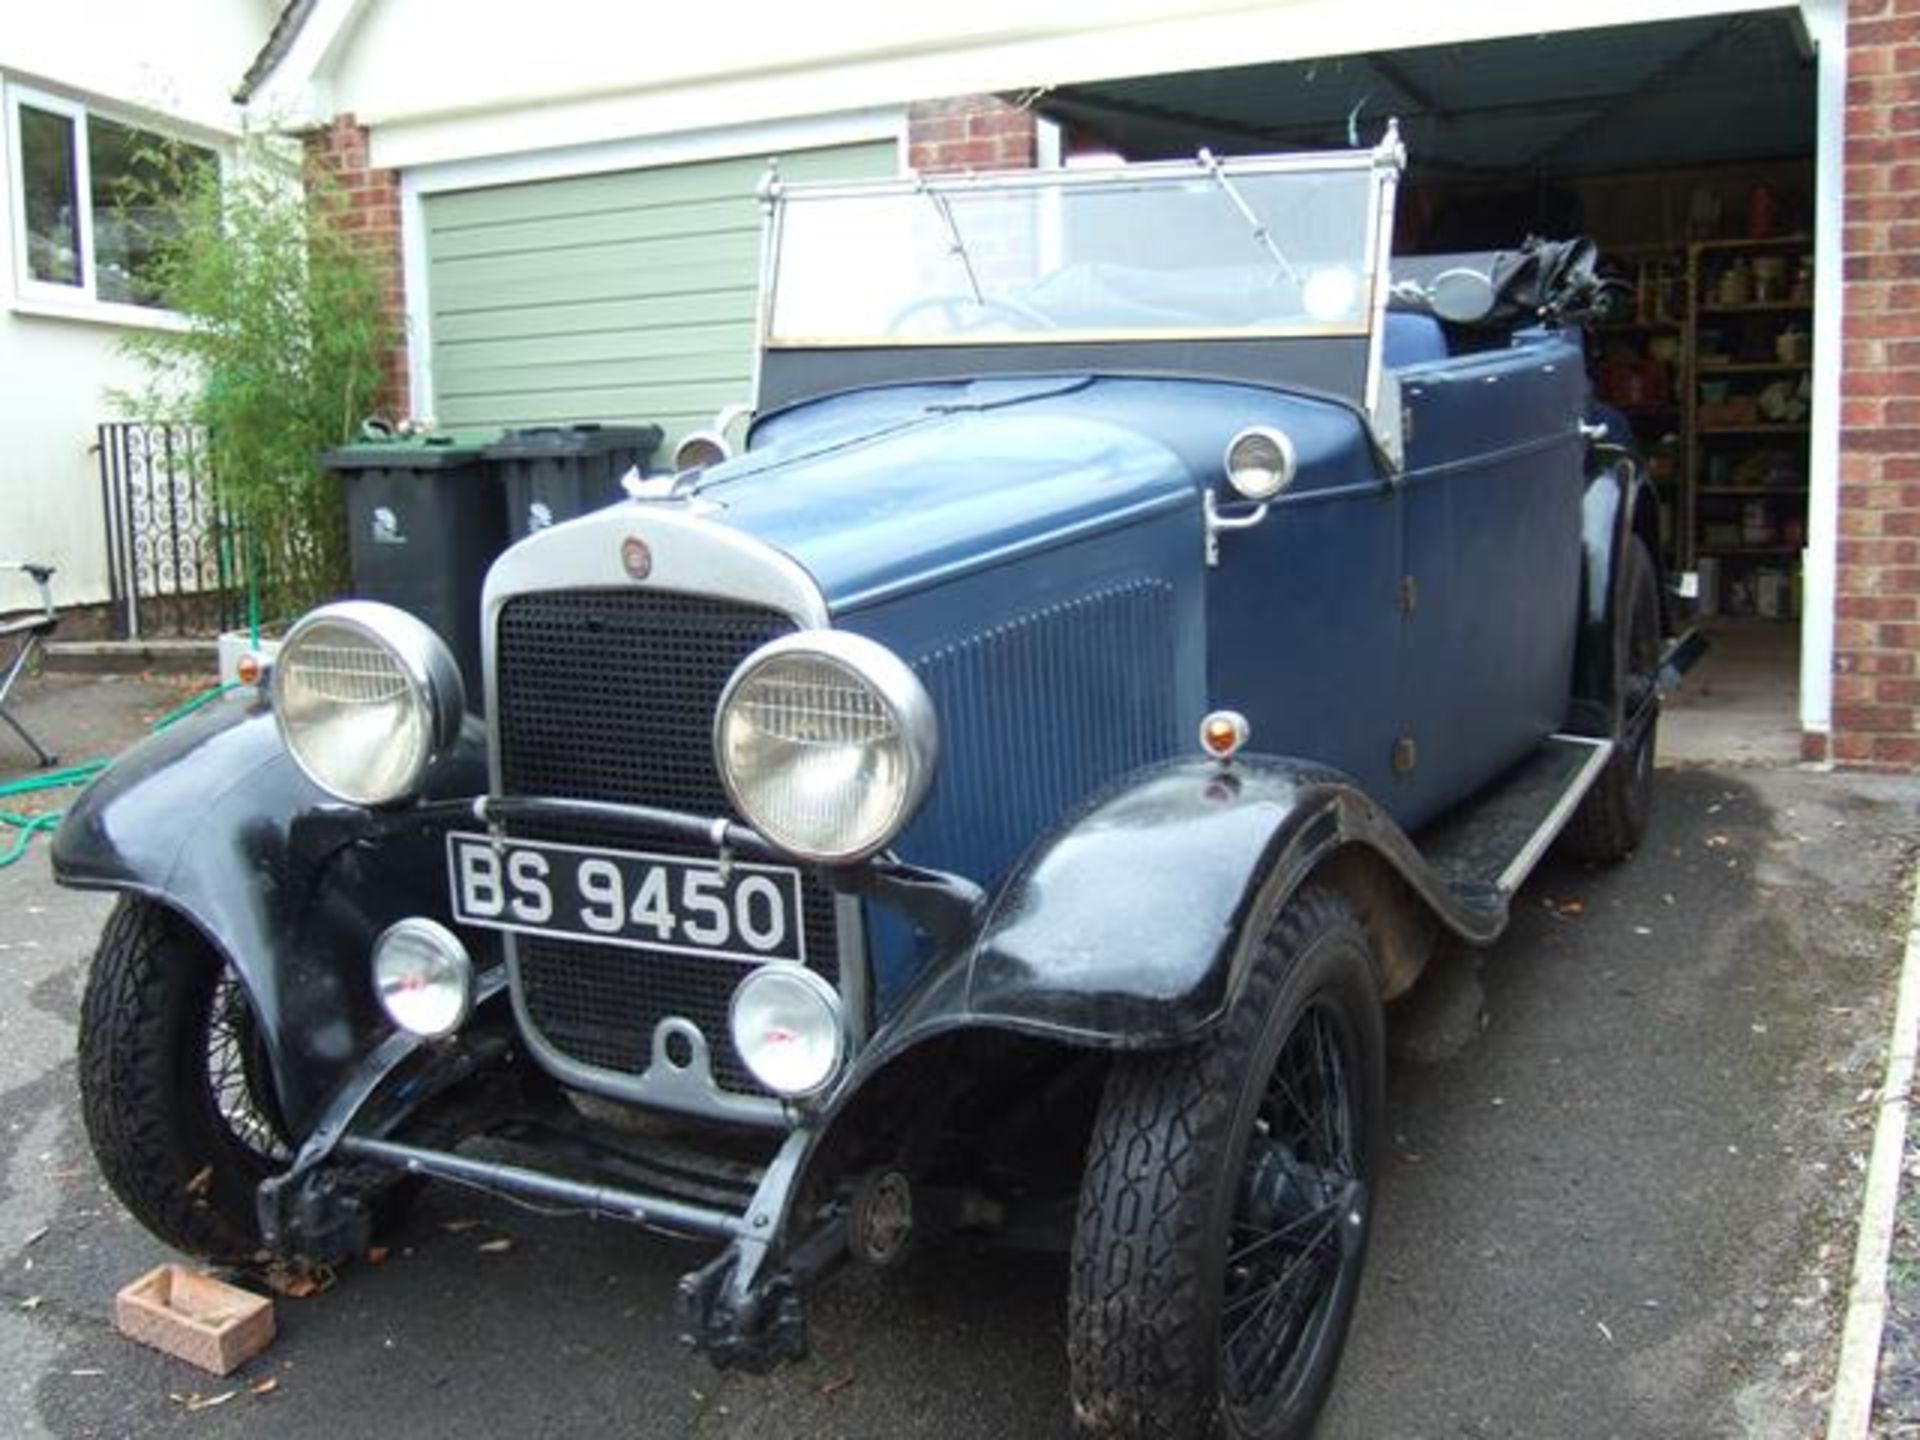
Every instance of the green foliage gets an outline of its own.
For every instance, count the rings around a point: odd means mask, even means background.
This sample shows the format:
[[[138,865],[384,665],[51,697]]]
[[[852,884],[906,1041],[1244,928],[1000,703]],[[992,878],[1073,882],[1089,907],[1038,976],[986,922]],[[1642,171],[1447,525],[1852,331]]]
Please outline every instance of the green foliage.
[[[118,197],[121,213],[143,227],[150,256],[142,274],[156,302],[189,318],[186,328],[139,331],[125,345],[146,371],[143,389],[117,397],[123,408],[142,419],[190,423],[204,427],[217,495],[242,538],[239,557],[269,614],[289,615],[343,591],[347,582],[346,540],[340,481],[319,468],[322,451],[353,439],[374,406],[391,332],[383,304],[382,277],[355,243],[345,199],[325,174],[300,175],[271,142],[254,139],[222,178],[190,154],[162,151],[144,158],[137,190]]]

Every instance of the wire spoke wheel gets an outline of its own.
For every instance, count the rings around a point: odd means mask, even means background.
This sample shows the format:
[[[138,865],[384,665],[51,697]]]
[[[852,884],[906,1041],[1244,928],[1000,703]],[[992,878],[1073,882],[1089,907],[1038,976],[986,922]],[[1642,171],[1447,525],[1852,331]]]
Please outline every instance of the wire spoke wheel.
[[[1650,601],[1643,586],[1637,590],[1629,624],[1624,692],[1627,717],[1634,726],[1628,742],[1634,746],[1634,787],[1643,811],[1645,806],[1644,786],[1654,764],[1654,740],[1659,701],[1658,692],[1661,644],[1657,591]],[[1644,828],[1644,813],[1639,823]]]
[[[1357,1262],[1343,1234],[1364,1206],[1355,1136],[1361,1122],[1357,1109],[1352,1038],[1335,1009],[1321,1000],[1303,1010],[1281,1047],[1257,1112],[1242,1171],[1225,1268],[1221,1336],[1222,1397],[1230,1406],[1258,1407],[1294,1392],[1327,1324],[1344,1266]]]
[[[259,1027],[245,992],[232,970],[223,967],[209,1004],[205,1049],[208,1098],[219,1122],[236,1142],[263,1161],[279,1167],[292,1158],[272,1096],[270,1071]]]
[[[1384,1093],[1384,1036],[1369,937],[1344,894],[1310,883],[1271,902],[1249,925],[1250,970],[1232,1010],[1216,1032],[1186,1049],[1119,1059],[1109,1071],[1083,1177],[1070,1276],[1068,1344],[1076,1427],[1103,1440],[1305,1440],[1332,1385],[1364,1263]]]
[[[256,1193],[260,1181],[285,1168],[291,1153],[259,1017],[236,973],[200,932],[176,913],[149,901],[124,897],[108,920],[89,972],[78,1037],[83,1118],[102,1173],[122,1203],[151,1232],[180,1251],[225,1263],[244,1263],[261,1248]]]

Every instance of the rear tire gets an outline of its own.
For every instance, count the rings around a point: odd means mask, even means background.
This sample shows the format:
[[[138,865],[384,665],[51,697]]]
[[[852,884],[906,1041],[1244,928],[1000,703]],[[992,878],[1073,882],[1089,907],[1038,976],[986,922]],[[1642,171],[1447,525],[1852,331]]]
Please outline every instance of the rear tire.
[[[222,1263],[248,1260],[261,1248],[254,1194],[261,1180],[284,1169],[290,1156],[256,1019],[243,985],[218,952],[182,918],[152,901],[123,898],[107,922],[87,981],[79,1035],[79,1075],[85,1125],[100,1168],[116,1195],[145,1227],[172,1247]]]
[[[1188,1440],[1212,1434],[1280,1440],[1307,1435],[1331,1387],[1364,1262],[1384,1094],[1382,1017],[1367,937],[1343,897],[1311,885],[1290,898],[1261,933],[1242,995],[1217,1034],[1199,1046],[1171,1053],[1119,1057],[1110,1072],[1090,1147],[1072,1253],[1068,1340],[1075,1421],[1083,1434]]]
[[[1657,688],[1661,630],[1659,593],[1654,563],[1645,543],[1637,534],[1630,537],[1624,554],[1623,613],[1614,635],[1615,694],[1620,697],[1616,734],[1618,749],[1577,810],[1563,837],[1564,848],[1576,858],[1609,863],[1629,856],[1643,840],[1650,813],[1659,715]],[[1631,736],[1626,732],[1643,703],[1651,707],[1642,730]]]

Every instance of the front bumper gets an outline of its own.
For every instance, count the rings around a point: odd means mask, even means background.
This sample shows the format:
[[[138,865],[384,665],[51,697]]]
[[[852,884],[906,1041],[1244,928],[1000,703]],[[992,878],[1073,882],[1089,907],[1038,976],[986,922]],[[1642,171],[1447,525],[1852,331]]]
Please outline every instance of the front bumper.
[[[256,1195],[263,1242],[275,1256],[314,1265],[333,1265],[366,1251],[384,1192],[411,1176],[448,1182],[562,1214],[623,1221],[674,1235],[723,1242],[719,1257],[681,1280],[677,1300],[685,1340],[721,1364],[761,1369],[805,1354],[804,1293],[845,1254],[845,1224],[831,1202],[796,1206],[796,1188],[820,1132],[803,1122],[781,1137],[722,1136],[733,1145],[706,1153],[683,1145],[627,1140],[572,1112],[562,1091],[517,1058],[511,1030],[497,1004],[479,1033],[435,1046],[396,1034],[373,1054],[284,1173],[264,1181]]]

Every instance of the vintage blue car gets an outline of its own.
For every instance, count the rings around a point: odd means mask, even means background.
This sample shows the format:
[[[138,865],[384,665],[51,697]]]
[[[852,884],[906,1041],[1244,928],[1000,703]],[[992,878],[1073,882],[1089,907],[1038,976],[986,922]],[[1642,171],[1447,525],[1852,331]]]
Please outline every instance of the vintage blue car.
[[[484,687],[465,682],[445,640],[406,612],[362,600],[323,606],[292,629],[263,696],[176,727],[113,766],[73,809],[54,846],[62,883],[122,892],[92,968],[79,1038],[85,1117],[105,1177],[155,1235],[198,1255],[334,1261],[365,1248],[377,1216],[421,1176],[722,1243],[677,1295],[688,1338],[720,1363],[760,1367],[804,1353],[807,1288],[838,1262],[893,1263],[917,1235],[963,1227],[1070,1250],[1069,1347],[1075,1417],[1095,1436],[1302,1435],[1328,1394],[1364,1263],[1382,1143],[1382,1003],[1408,987],[1441,937],[1491,941],[1524,877],[1556,837],[1599,859],[1630,853],[1646,824],[1659,688],[1681,657],[1665,636],[1653,497],[1591,404],[1579,326],[1602,290],[1580,245],[1395,263],[1388,254],[1402,150],[1393,133],[1371,151],[827,187],[770,186],[757,408],[742,451],[696,436],[673,474],[631,478],[632,499],[527,538],[493,565],[478,618]]]

